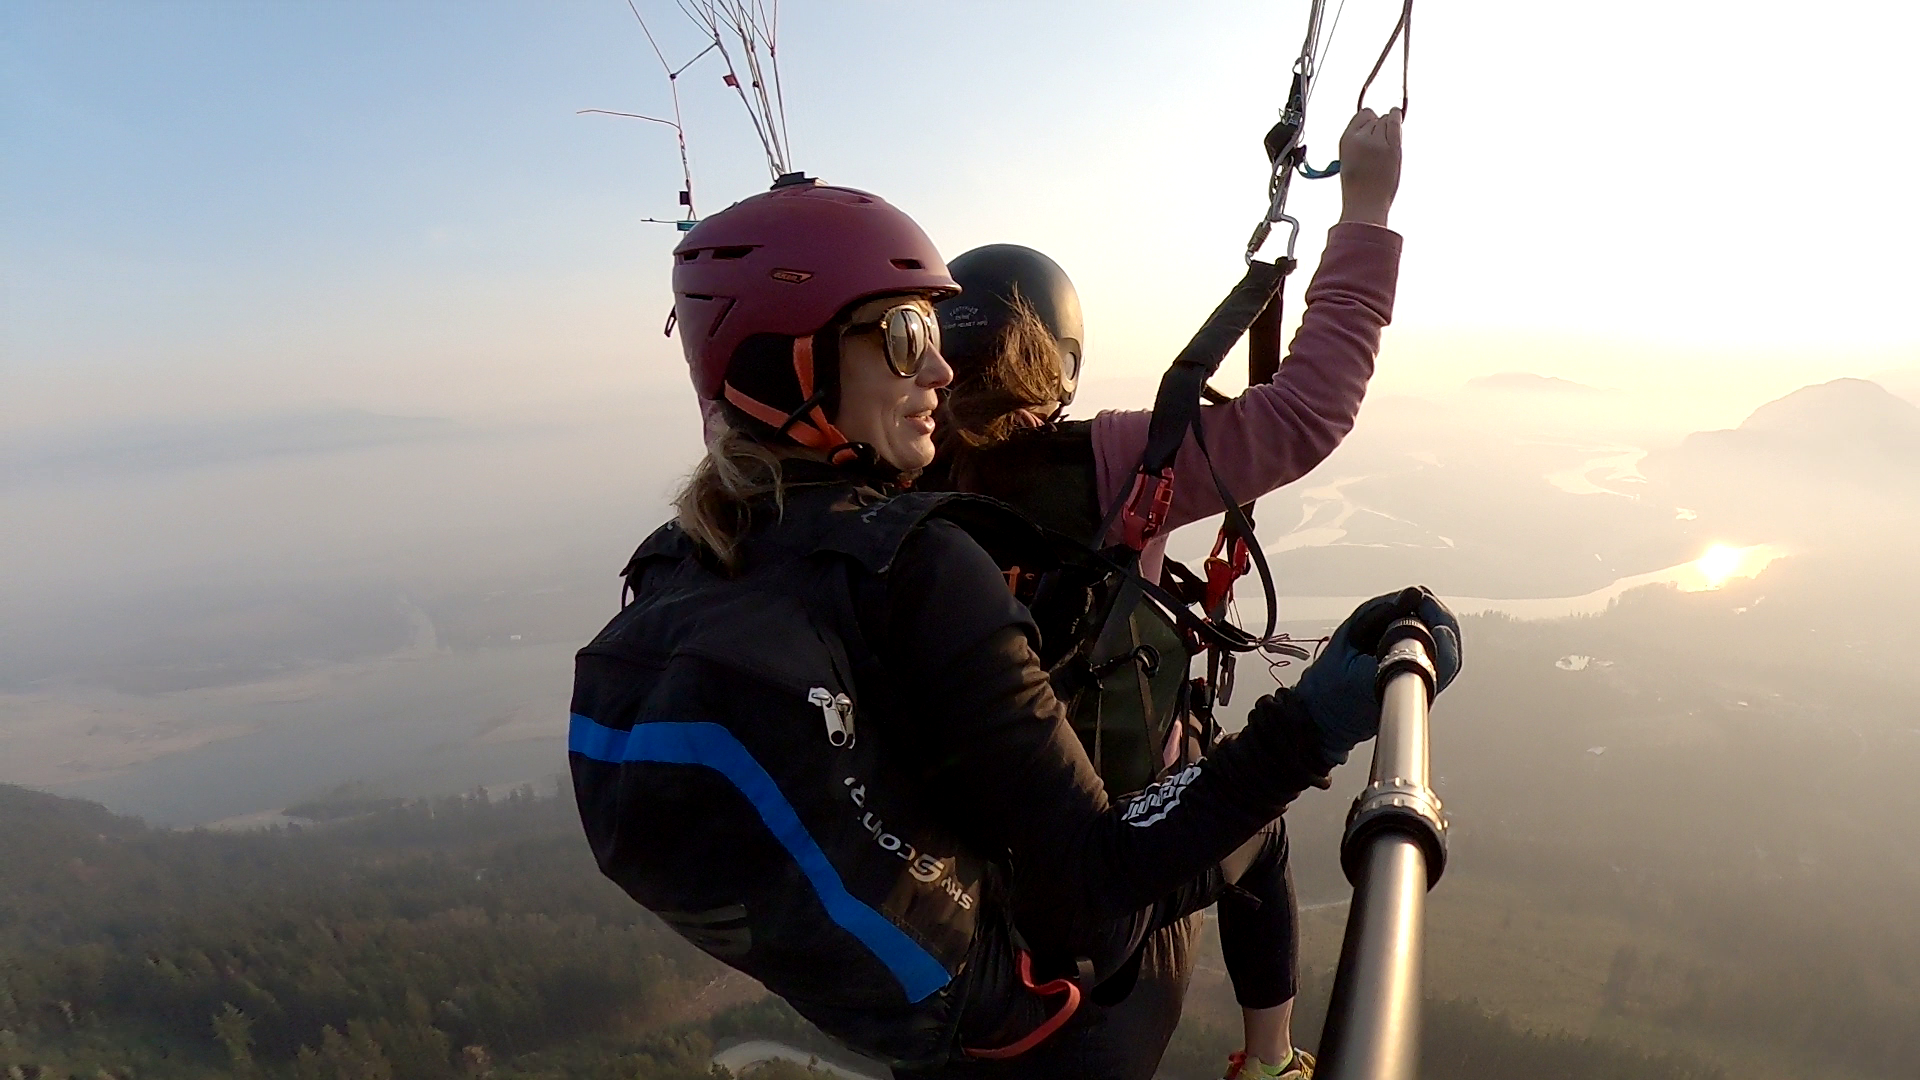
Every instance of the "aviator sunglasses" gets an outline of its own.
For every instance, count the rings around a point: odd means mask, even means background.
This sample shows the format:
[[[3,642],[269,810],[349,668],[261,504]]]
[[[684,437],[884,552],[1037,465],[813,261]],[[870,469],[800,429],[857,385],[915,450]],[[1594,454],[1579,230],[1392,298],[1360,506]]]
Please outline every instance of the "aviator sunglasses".
[[[877,318],[849,324],[845,332],[880,330],[887,364],[894,374],[903,378],[916,376],[927,353],[938,350],[940,343],[939,323],[930,312],[913,304],[902,304],[885,310]]]

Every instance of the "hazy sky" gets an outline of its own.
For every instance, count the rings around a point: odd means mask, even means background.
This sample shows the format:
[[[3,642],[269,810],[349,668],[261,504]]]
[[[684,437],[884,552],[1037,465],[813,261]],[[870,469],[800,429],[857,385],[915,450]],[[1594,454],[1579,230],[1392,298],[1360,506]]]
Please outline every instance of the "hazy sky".
[[[0,6],[5,287],[1,417],[18,430],[331,404],[434,415],[613,409],[643,393],[683,393],[677,346],[661,337],[672,230],[637,219],[673,215],[679,168],[667,130],[575,109],[666,110],[666,84],[624,3],[12,3]],[[1382,364],[1381,386],[1430,389],[1496,370],[1526,369],[1615,386],[1677,391],[1732,415],[1804,382],[1920,364],[1914,133],[1908,79],[1920,9],[1903,2],[1561,4],[1482,0],[1419,6],[1405,180],[1393,223],[1408,237],[1399,311]],[[1305,2],[892,4],[788,0],[780,30],[795,162],[812,173],[879,192],[917,216],[947,253],[1002,239],[1042,246],[1079,280],[1089,314],[1093,382],[1155,373],[1239,271],[1238,252],[1263,200],[1259,138],[1280,104]],[[700,206],[710,212],[765,185],[745,116],[707,61],[686,75],[684,95]],[[1349,0],[1325,66],[1308,144],[1325,160],[1398,5]],[[1338,201],[1331,181],[1295,185],[1310,261]],[[676,58],[698,48],[693,31],[665,0],[640,0]],[[1374,101],[1397,100],[1397,72],[1387,73]]]
[[[674,230],[639,219],[674,215],[679,165],[667,130],[576,109],[667,110],[667,86],[624,0],[139,3],[0,1],[0,444],[0,631],[0,779],[27,779],[27,755],[91,779],[85,793],[114,798],[176,821],[201,793],[251,811],[307,786],[421,765],[420,746],[559,715],[568,653],[618,602],[614,573],[700,450],[679,345],[662,337]],[[1907,85],[1920,18],[1912,4],[1422,2],[1417,18],[1406,175],[1393,222],[1407,237],[1398,311],[1357,433],[1319,475],[1264,504],[1287,596],[1339,595],[1414,578],[1480,596],[1566,596],[1682,562],[1711,543],[1778,543],[1795,538],[1703,514],[1696,535],[1663,504],[1549,487],[1553,475],[1595,476],[1698,427],[1732,426],[1757,405],[1808,383],[1902,368],[1920,392],[1915,148]],[[1090,325],[1085,407],[1147,404],[1153,379],[1240,272],[1240,250],[1264,203],[1263,136],[1284,94],[1307,3],[898,3],[786,0],[781,43],[795,163],[814,174],[881,193],[915,215],[948,254],[998,240],[1052,253],[1080,283]],[[710,60],[689,70],[683,90],[700,208],[710,213],[767,185],[747,119]],[[1392,0],[1345,0],[1307,135],[1314,163],[1326,161],[1398,7]],[[1467,378],[1517,369],[1632,391],[1562,396],[1553,409],[1496,394],[1447,396]],[[1295,184],[1309,271],[1338,203],[1337,181]],[[638,0],[677,61],[701,44],[669,0]],[[526,743],[535,766],[482,756],[459,784],[543,774],[552,746]],[[244,792],[228,776],[233,762],[269,762]],[[1398,101],[1398,70],[1387,71],[1372,101]]]

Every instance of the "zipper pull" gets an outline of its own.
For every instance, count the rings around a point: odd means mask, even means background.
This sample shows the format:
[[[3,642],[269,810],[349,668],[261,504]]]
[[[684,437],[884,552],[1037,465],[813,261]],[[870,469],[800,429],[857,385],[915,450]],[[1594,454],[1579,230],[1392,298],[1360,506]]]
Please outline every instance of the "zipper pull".
[[[822,686],[810,689],[808,696],[809,703],[821,707],[829,743],[838,748],[850,747],[854,742],[853,701],[844,693],[836,695]]]

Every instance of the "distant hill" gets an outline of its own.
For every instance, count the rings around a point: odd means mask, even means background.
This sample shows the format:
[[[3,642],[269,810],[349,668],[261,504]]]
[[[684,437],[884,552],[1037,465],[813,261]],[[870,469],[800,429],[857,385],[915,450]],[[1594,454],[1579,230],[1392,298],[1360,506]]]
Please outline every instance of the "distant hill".
[[[1920,405],[1920,366],[1877,372],[1871,379],[1892,392],[1910,402]]]
[[[112,885],[150,874],[154,867],[137,842],[151,832],[142,821],[117,815],[96,803],[60,797],[8,784],[0,784],[0,941],[8,931],[37,920],[63,924],[70,912],[71,898],[62,894],[75,886],[93,887],[102,884],[102,865],[111,864]]]
[[[451,437],[466,433],[458,423],[442,418],[386,415],[359,409],[333,407],[215,418],[195,422],[141,425],[67,435],[45,440],[25,441],[10,448],[18,478],[40,481],[186,470],[259,459],[315,456]]]
[[[1806,447],[1886,449],[1901,452],[1920,450],[1920,408],[1869,380],[1845,378],[1803,388],[1758,408],[1736,430],[1748,437],[1795,441]]]
[[[1606,393],[1602,389],[1562,378],[1525,372],[1503,372],[1468,380],[1464,388],[1470,392],[1535,393],[1586,396]]]
[[[1686,486],[1750,483],[1856,489],[1889,494],[1920,493],[1920,408],[1872,381],[1848,378],[1806,387],[1757,408],[1737,429],[1693,433],[1677,448],[1652,454],[1641,467],[1647,475]]]
[[[98,803],[58,796],[11,784],[0,783],[0,862],[17,867],[22,848],[14,847],[17,841],[32,840],[35,846],[43,846],[49,841],[56,843],[77,837],[92,839],[103,834],[123,838],[144,833],[148,827],[137,819],[116,815]]]

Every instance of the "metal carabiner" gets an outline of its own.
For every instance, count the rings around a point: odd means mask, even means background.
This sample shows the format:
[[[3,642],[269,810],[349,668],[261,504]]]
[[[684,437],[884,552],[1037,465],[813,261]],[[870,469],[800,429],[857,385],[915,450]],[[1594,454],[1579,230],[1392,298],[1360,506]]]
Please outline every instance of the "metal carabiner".
[[[1290,227],[1285,256],[1290,261],[1293,257],[1301,227],[1297,219],[1281,211],[1277,216],[1264,220],[1257,225],[1247,247],[1245,261],[1249,264],[1254,262],[1270,235],[1274,224],[1285,223]]]

